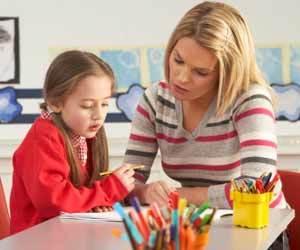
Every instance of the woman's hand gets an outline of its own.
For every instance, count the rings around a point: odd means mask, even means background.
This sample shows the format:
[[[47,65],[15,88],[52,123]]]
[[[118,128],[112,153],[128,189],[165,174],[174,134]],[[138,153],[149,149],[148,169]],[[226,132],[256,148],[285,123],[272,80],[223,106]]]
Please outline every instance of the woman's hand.
[[[115,170],[113,173],[122,183],[128,191],[129,192],[131,192],[134,188],[135,185],[134,184],[135,180],[133,176],[134,174],[134,170],[131,169],[131,165],[125,165]]]
[[[154,202],[156,202],[160,208],[161,207],[168,206],[169,196],[170,192],[175,191],[176,191],[175,187],[173,187],[169,186],[166,182],[162,181],[157,181],[155,182],[150,183],[146,185],[145,186],[144,193],[143,195],[146,203],[150,204]]]

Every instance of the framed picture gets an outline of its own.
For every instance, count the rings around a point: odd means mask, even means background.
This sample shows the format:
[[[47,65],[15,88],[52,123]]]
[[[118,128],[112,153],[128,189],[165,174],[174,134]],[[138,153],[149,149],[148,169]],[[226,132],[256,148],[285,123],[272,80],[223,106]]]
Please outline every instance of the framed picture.
[[[0,83],[20,83],[20,69],[19,48],[19,21],[18,17],[0,17]]]

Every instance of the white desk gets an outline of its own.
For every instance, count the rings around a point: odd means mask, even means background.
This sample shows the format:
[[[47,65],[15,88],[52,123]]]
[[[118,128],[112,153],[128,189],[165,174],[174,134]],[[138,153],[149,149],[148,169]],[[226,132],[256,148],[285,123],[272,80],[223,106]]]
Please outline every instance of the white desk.
[[[101,250],[131,250],[129,242],[114,237],[111,232],[114,228],[123,229],[123,225],[119,223],[93,221],[63,220],[56,217],[48,221],[0,241],[0,249],[3,250]],[[211,227],[209,244],[207,245],[206,250],[216,250],[220,249],[225,250],[264,250],[268,248],[277,237],[287,226],[295,216],[294,210],[282,209],[270,209],[270,217],[269,226],[263,229],[249,229],[232,226],[232,217],[225,217],[215,221]]]

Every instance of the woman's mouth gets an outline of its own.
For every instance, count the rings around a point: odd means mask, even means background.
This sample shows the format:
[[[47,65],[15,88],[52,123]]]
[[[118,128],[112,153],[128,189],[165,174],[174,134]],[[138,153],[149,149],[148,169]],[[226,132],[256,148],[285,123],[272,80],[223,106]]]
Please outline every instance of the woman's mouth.
[[[185,94],[190,91],[186,89],[174,84],[173,86],[174,86],[175,93],[176,92],[180,94]]]

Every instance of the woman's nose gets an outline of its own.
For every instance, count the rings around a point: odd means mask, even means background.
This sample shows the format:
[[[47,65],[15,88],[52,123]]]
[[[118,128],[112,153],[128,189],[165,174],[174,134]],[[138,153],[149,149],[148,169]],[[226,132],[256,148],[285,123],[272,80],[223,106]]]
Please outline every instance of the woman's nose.
[[[185,67],[184,67],[179,70],[177,75],[179,80],[184,83],[184,82],[188,82],[190,78],[189,70]]]

